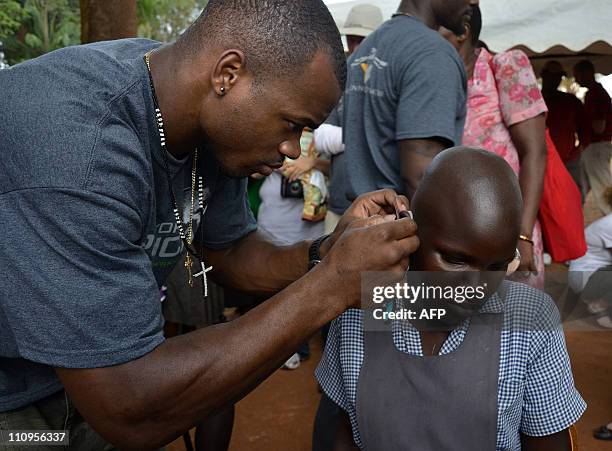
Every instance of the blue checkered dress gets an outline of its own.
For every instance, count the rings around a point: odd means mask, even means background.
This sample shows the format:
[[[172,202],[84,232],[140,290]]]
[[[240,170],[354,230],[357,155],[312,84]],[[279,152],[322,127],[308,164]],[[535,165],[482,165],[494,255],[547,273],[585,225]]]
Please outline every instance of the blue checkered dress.
[[[498,385],[498,419],[496,451],[521,450],[520,433],[532,436],[545,436],[564,430],[577,421],[586,409],[586,404],[575,388],[558,311],[551,298],[545,294],[521,283],[509,283],[507,295],[503,301],[498,295],[491,297],[480,311],[484,313],[504,312]],[[364,356],[362,314],[361,310],[349,310],[332,323],[324,355],[315,373],[326,395],[349,414],[355,443],[362,448],[356,417],[356,404],[357,384]],[[408,354],[422,356],[420,334],[407,321],[395,321],[392,326],[394,343],[399,350]],[[447,354],[456,350],[463,340],[469,327],[469,319],[451,333],[441,349],[440,354]]]

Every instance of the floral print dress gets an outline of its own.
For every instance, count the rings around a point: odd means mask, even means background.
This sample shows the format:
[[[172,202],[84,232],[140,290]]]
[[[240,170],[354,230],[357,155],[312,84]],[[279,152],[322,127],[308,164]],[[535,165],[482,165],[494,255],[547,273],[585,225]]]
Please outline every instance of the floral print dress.
[[[520,172],[519,156],[511,138],[509,127],[547,112],[547,108],[539,88],[529,58],[521,51],[515,50],[498,54],[493,56],[485,49],[478,49],[478,55],[472,78],[468,81],[468,109],[463,140],[463,145],[483,148],[502,157],[507,161],[518,176]],[[543,244],[540,223],[536,221],[533,232],[534,248],[534,256],[539,274],[528,279],[516,279],[543,290],[544,282]]]

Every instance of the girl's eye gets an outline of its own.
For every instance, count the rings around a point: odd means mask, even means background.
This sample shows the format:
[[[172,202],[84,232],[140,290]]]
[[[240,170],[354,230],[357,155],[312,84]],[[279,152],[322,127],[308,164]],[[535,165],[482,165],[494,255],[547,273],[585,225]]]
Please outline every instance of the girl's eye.
[[[445,261],[450,264],[455,265],[461,266],[465,264],[465,262],[460,259],[456,257],[447,255],[444,255],[442,256]]]

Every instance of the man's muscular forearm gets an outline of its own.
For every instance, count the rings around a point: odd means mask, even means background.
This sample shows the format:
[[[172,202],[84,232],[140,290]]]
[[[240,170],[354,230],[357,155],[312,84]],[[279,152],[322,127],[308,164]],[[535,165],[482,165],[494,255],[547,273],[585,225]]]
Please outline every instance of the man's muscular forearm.
[[[221,284],[230,286],[234,289],[250,293],[267,295],[275,293],[283,289],[304,275],[308,269],[308,249],[312,241],[304,241],[291,245],[279,245],[264,231],[258,230],[245,237],[231,248],[224,251],[213,251],[207,248],[204,252],[208,264],[213,266],[212,277]],[[324,255],[327,249],[327,245],[322,245],[320,254]]]
[[[235,289],[256,294],[272,294],[281,290],[305,274],[308,269],[308,249],[312,241],[306,241],[284,246],[274,242],[272,237],[261,229],[242,239],[227,250],[221,251],[205,250],[205,257],[208,264],[214,267],[212,277],[223,285],[230,286]],[[324,257],[346,228],[352,221],[379,215],[392,214],[408,209],[408,200],[389,190],[382,190],[360,196],[345,213],[342,219],[330,237],[320,245],[320,257]]]
[[[152,352],[137,360],[113,367],[94,369],[55,369],[76,406],[90,424],[106,438],[122,449],[153,449],[168,443],[195,424],[202,418],[229,403],[236,402],[278,368],[297,347],[323,325],[341,313],[343,303],[338,301],[339,292],[331,281],[323,265],[282,292],[244,316],[230,323],[214,326],[168,340]]]

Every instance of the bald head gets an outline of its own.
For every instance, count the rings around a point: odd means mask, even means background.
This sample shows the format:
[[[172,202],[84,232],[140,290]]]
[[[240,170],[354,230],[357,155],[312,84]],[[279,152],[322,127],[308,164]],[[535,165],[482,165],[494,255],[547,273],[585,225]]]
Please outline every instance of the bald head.
[[[522,198],[517,176],[506,162],[495,154],[479,149],[459,147],[444,151],[434,159],[424,176],[413,199],[412,207],[415,219],[419,227],[419,234],[424,252],[437,252],[441,249],[459,254],[472,261],[485,262],[502,262],[513,255],[519,233],[522,208]]]

